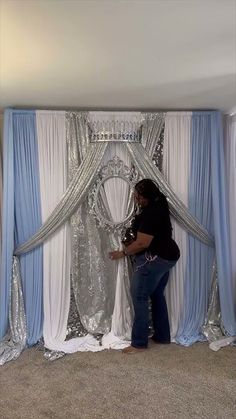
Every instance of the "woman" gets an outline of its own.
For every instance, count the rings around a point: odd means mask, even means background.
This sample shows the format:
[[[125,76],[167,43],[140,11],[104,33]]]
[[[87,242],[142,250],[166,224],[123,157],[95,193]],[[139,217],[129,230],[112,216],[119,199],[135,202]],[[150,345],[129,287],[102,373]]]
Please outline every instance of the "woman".
[[[144,179],[136,184],[135,188],[134,197],[136,202],[142,211],[135,217],[132,228],[135,235],[135,240],[124,248],[124,250],[110,252],[109,257],[114,260],[127,256],[132,256],[133,262],[134,272],[131,285],[131,292],[134,309],[134,321],[132,329],[131,346],[123,350],[124,353],[134,353],[146,349],[148,345],[149,319],[149,298],[151,299],[154,334],[152,338],[155,343],[170,343],[170,331],[167,307],[164,292],[168,280],[170,268],[173,268],[180,256],[179,248],[172,237],[172,229],[168,205],[166,198],[160,191],[157,185],[151,179]]]

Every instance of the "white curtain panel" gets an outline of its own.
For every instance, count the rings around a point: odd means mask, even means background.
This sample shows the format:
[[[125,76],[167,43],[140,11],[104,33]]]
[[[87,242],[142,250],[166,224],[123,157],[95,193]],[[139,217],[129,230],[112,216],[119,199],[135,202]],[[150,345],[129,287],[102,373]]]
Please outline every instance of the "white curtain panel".
[[[230,245],[231,253],[232,267],[234,290],[234,302],[236,308],[236,114],[231,116],[227,116],[225,122],[225,129],[224,144],[225,150],[226,172],[227,189],[228,197],[230,232]]]
[[[130,296],[130,284],[125,282],[124,277],[127,281],[128,275],[124,275],[125,270],[129,270],[127,258],[124,258],[113,262],[117,264],[116,285],[116,290],[114,308],[112,319],[111,333],[103,339],[103,346],[109,341],[109,347],[120,348],[120,345],[124,346],[122,341],[126,339],[130,339],[132,323],[132,312]],[[129,191],[129,184],[122,179],[118,178],[113,178],[106,181],[104,185],[104,189],[108,206],[113,220],[117,222],[123,220],[127,214]],[[107,162],[117,156],[123,161],[126,166],[131,167],[131,160],[126,145],[124,144],[110,143],[106,152],[102,165],[106,165]],[[117,236],[115,240],[114,235],[113,236],[114,247],[121,248],[121,243]]]
[[[44,243],[43,248],[43,258],[44,264],[43,269],[44,287],[43,291],[44,309],[44,320],[43,333],[46,347],[54,347],[57,342],[64,342],[66,335],[70,296],[70,249],[68,237],[68,224],[64,224],[57,232]],[[66,188],[66,145],[65,116],[65,112],[46,112],[40,111],[36,113],[36,118],[38,138],[40,182],[41,195],[42,221],[44,222],[52,212],[60,200]]]
[[[192,112],[168,112],[165,119],[164,147],[163,148],[163,173],[167,181],[184,204],[188,207],[188,185],[190,157],[190,135]],[[169,281],[166,292],[166,296],[170,319],[171,337],[173,341],[178,332],[178,328],[182,315],[184,300],[184,284],[186,265],[187,239],[187,232],[172,218],[173,235],[180,248],[181,257],[177,264],[171,272]]]

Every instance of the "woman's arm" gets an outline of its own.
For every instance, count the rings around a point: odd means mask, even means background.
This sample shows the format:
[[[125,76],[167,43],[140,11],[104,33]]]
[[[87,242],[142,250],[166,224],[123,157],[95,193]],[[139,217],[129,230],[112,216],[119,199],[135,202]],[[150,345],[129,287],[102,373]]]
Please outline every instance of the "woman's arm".
[[[138,231],[136,240],[126,247],[124,251],[114,251],[109,253],[109,257],[114,260],[119,259],[125,256],[133,255],[142,251],[149,247],[154,237],[154,236],[139,232]]]

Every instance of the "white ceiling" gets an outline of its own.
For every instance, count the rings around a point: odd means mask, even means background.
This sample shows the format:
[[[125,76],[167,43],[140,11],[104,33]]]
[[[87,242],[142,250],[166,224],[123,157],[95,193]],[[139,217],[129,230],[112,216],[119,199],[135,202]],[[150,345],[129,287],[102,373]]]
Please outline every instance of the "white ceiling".
[[[1,0],[1,84],[0,107],[14,106],[54,108],[133,109],[220,109],[227,112],[236,105],[236,0],[110,0],[106,1],[100,0]]]

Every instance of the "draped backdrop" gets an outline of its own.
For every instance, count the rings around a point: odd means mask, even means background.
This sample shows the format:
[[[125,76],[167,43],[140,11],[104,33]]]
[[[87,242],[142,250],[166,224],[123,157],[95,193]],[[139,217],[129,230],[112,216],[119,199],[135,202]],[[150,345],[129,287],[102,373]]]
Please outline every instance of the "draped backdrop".
[[[174,236],[181,250],[181,258],[171,274],[166,293],[170,317],[172,341],[187,345],[203,338],[202,327],[206,318],[211,287],[213,263],[217,262],[217,275],[222,321],[226,332],[231,335],[236,334],[236,268],[233,254],[235,247],[235,228],[236,124],[233,118],[226,121],[224,140],[221,114],[217,112],[120,113],[45,111],[31,111],[7,109],[4,116],[4,141],[3,160],[0,152],[0,193],[2,194],[1,162],[3,161],[3,197],[0,209],[3,214],[0,232],[2,236],[1,246],[0,315],[0,338],[3,339],[15,319],[11,319],[14,284],[12,280],[12,259],[14,253],[20,257],[20,279],[17,287],[22,293],[22,305],[17,305],[19,317],[21,309],[25,317],[27,346],[35,345],[43,336],[45,346],[51,350],[69,352],[84,350],[101,350],[108,347],[119,348],[126,346],[130,338],[133,312],[129,293],[130,267],[128,259],[123,259],[116,263],[110,261],[107,255],[110,249],[121,247],[120,232],[100,226],[91,210],[90,190],[107,168],[124,166],[126,171],[139,179],[149,177],[157,181],[161,189],[167,196],[171,210]],[[126,217],[131,207],[129,184],[122,179],[111,177],[102,187],[98,204],[105,217],[116,223]],[[79,337],[68,338],[68,319],[73,305],[81,328]],[[115,142],[105,138],[101,120],[105,119]],[[120,124],[127,135],[119,140],[116,135],[116,123]],[[136,128],[136,137],[128,141],[131,126]]]

